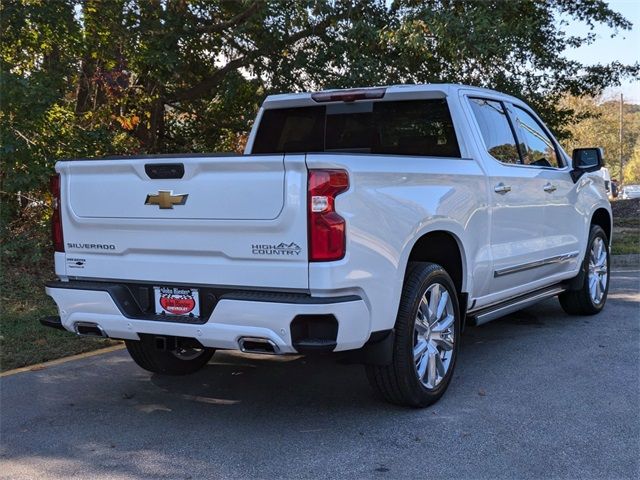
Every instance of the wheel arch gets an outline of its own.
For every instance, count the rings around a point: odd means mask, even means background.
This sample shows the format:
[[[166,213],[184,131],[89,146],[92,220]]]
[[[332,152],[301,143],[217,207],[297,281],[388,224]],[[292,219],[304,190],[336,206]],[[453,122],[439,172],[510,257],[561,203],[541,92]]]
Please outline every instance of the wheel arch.
[[[612,223],[612,214],[610,210],[602,205],[595,208],[586,227],[584,247],[576,276],[569,281],[569,290],[574,291],[580,289],[584,280],[586,273],[584,262],[588,254],[589,248],[589,240],[591,227],[594,225],[600,226],[605,232],[610,247],[611,243]]]
[[[450,275],[457,291],[462,324],[464,329],[468,298],[467,266],[465,252],[460,234],[464,232],[457,224],[452,222],[445,225],[441,224],[436,227],[432,225],[412,236],[413,240],[407,243],[402,255],[397,272],[401,278],[396,284],[394,288],[397,301],[396,307],[398,309],[409,262],[414,261],[422,261],[440,264]],[[377,339],[376,343],[364,345],[361,359],[364,363],[372,365],[388,365],[393,357],[393,343],[394,329],[388,329],[389,335],[381,341]],[[458,228],[460,233],[454,232]]]
[[[405,266],[405,273],[409,262],[415,261],[430,262],[439,264],[449,273],[459,294],[467,291],[466,270],[466,259],[462,242],[459,236],[450,230],[440,229],[436,229],[424,233],[415,240],[411,246]]]
[[[609,244],[611,243],[612,235],[612,217],[610,212],[606,209],[602,207],[598,207],[593,213],[591,217],[590,223],[590,227],[593,225],[597,225],[601,227],[604,231],[606,233]]]

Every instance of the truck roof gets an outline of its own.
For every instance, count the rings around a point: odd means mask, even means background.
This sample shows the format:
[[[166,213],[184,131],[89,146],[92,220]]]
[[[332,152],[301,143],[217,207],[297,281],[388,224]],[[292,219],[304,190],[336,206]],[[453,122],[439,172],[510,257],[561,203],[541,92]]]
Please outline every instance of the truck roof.
[[[271,95],[268,96],[263,103],[263,108],[269,109],[276,108],[287,108],[318,105],[318,103],[312,99],[312,95],[319,93],[333,93],[346,92],[352,90],[362,90],[385,89],[384,100],[405,100],[439,98],[444,98],[448,96],[455,96],[461,90],[476,92],[480,95],[490,95],[493,97],[498,96],[508,101],[519,103],[521,100],[506,94],[493,90],[480,87],[471,86],[459,84],[432,83],[434,84],[406,84],[370,87],[358,88],[324,90],[320,92],[312,92],[290,93]]]

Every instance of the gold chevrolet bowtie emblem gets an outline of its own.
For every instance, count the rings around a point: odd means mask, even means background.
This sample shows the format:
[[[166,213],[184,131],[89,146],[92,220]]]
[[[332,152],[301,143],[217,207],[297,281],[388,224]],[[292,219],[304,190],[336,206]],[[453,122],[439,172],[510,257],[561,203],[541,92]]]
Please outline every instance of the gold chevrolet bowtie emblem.
[[[188,194],[183,194],[173,195],[173,191],[160,191],[156,194],[148,194],[146,198],[145,205],[158,205],[160,209],[173,209],[173,205],[184,205],[187,200]]]

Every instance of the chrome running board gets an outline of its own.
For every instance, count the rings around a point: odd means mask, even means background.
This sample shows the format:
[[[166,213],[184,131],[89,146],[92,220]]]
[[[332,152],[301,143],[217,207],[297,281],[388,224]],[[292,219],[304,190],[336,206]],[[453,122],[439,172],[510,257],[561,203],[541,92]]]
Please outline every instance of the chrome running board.
[[[555,285],[548,287],[493,305],[487,307],[483,307],[477,310],[467,312],[467,324],[478,326],[530,306],[543,300],[557,295],[567,289],[560,285]]]

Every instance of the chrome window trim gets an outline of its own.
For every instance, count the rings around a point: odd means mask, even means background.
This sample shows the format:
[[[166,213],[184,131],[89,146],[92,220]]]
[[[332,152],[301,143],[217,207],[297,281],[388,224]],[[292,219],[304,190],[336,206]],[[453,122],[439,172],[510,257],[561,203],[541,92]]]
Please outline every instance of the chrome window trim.
[[[545,134],[554,146],[554,148],[558,162],[563,164],[556,167],[552,166],[542,166],[526,164],[521,164],[524,166],[556,170],[564,170],[567,166],[567,159],[560,153],[564,153],[564,151],[559,144],[555,136],[550,131],[546,125],[530,107],[516,104],[512,102],[510,104],[513,108],[521,110],[526,113],[532,118]],[[517,140],[520,140],[516,131]],[[515,117],[517,120],[517,113],[515,113]],[[516,128],[515,124],[513,128]]]

